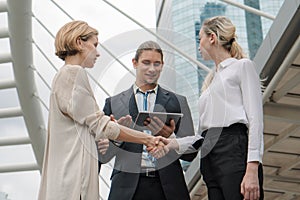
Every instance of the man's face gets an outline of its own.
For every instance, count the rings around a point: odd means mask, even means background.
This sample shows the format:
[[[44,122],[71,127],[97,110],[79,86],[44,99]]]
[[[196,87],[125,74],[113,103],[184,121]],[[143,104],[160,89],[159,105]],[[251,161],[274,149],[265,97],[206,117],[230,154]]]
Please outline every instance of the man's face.
[[[160,53],[153,50],[143,50],[141,54],[138,60],[138,61],[134,59],[132,60],[134,68],[136,68],[136,84],[140,87],[147,85],[156,85],[159,78],[162,70],[163,64],[162,58]]]

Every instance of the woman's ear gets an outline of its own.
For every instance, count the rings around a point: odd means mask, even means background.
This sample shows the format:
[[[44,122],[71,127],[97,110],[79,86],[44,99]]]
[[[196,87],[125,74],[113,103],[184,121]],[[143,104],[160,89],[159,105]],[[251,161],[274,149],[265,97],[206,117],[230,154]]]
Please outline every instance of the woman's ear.
[[[76,44],[79,45],[81,45],[82,42],[79,36],[76,40]]]
[[[217,34],[213,33],[209,35],[211,36],[209,37],[210,41],[211,44],[215,44],[216,42],[216,38],[217,40],[216,35]]]
[[[80,51],[83,49],[83,42],[79,36],[76,40],[76,45]]]

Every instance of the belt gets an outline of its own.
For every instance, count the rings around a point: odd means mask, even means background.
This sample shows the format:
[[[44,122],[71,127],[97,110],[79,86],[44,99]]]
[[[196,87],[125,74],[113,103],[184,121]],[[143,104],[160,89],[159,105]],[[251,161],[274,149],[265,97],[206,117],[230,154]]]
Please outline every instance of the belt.
[[[157,178],[159,177],[159,175],[158,171],[154,171],[156,170],[152,168],[142,168],[141,171],[140,176],[144,177]]]
[[[216,127],[210,128],[202,132],[201,136],[204,137],[205,137],[208,131],[222,131],[221,133],[223,134],[227,132],[234,133],[240,130],[245,131],[247,131],[247,126],[243,123],[234,123],[227,127]]]

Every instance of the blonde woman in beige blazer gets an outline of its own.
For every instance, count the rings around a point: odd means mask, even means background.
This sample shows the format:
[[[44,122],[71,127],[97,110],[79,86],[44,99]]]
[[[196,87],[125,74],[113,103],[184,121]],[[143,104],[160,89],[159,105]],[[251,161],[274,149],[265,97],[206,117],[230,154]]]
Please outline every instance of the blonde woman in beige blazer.
[[[73,21],[63,26],[56,35],[55,41],[56,55],[66,62],[58,72],[54,78],[51,90],[47,140],[46,143],[40,189],[38,199],[43,200],[94,200],[99,199],[99,194],[97,148],[95,142],[102,138],[132,142],[143,144],[151,148],[159,143],[159,139],[141,132],[130,129],[120,125],[104,114],[98,107],[92,90],[89,83],[85,68],[92,68],[99,54],[96,48],[98,44],[98,32],[84,21]]]

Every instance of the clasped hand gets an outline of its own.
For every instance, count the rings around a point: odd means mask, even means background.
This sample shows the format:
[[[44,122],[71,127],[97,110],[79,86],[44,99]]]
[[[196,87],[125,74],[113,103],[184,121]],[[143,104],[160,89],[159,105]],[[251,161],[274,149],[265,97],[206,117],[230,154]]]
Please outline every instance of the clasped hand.
[[[179,145],[176,140],[175,138],[171,139],[165,138],[160,136],[156,136],[155,139],[157,144],[158,145],[154,146],[148,148],[147,146],[147,151],[154,157],[158,159],[164,156],[172,149],[177,150],[179,149]]]
[[[147,146],[147,151],[152,154],[151,152],[157,152],[161,157],[165,155],[165,148],[164,150],[165,144],[162,142],[164,138],[161,136],[152,136],[151,140],[153,141],[148,143],[150,144],[148,145]],[[157,156],[156,158],[158,158]]]
[[[169,126],[159,119],[159,118],[155,116],[152,118],[148,117],[144,122],[144,125],[151,131],[154,136],[156,136],[154,139],[156,143],[155,144],[157,145],[147,147],[147,151],[154,157],[158,159],[164,156],[168,153],[171,148],[168,144],[172,141],[170,139],[166,139],[168,138],[174,133],[175,127],[175,121],[172,119]]]

